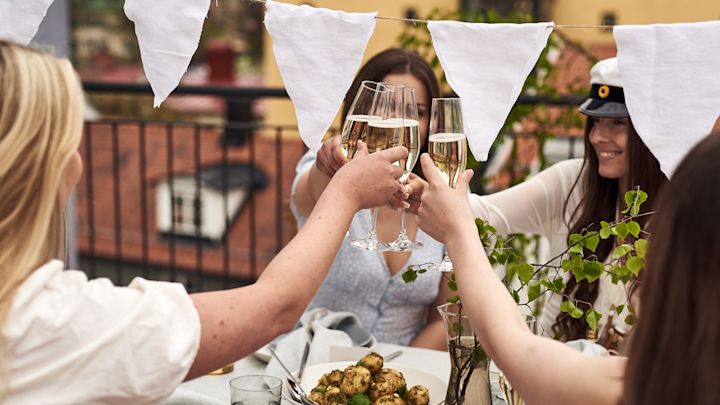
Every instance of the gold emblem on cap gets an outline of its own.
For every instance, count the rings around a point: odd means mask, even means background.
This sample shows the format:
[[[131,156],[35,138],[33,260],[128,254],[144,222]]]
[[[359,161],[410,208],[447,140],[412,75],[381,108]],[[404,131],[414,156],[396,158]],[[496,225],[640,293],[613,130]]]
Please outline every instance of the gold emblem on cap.
[[[609,86],[605,85],[601,85],[598,90],[598,94],[600,98],[604,99],[608,97],[610,92]]]

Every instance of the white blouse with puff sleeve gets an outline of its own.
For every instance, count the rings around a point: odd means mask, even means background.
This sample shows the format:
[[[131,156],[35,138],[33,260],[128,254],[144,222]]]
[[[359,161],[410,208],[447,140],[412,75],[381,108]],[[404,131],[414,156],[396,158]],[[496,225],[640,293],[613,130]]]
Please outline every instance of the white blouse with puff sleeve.
[[[14,298],[12,308],[2,330],[9,384],[4,404],[149,404],[161,402],[183,381],[193,363],[200,341],[200,322],[198,314],[189,296],[181,284],[149,281],[136,277],[128,287],[116,287],[107,279],[88,280],[84,273],[77,271],[63,271],[63,263],[54,259],[38,269],[22,284]]]
[[[470,195],[470,205],[475,217],[486,220],[502,235],[521,233],[541,235],[549,241],[548,259],[554,257],[566,250],[569,233],[568,224],[573,223],[570,217],[580,203],[585,193],[585,185],[581,178],[576,188],[572,188],[582,169],[583,159],[572,159],[557,163],[520,184],[506,190],[489,195]],[[611,307],[626,303],[627,297],[623,284],[612,284],[610,277],[605,273],[599,280],[599,294],[594,305],[597,310],[603,313],[603,317],[598,323],[598,330],[602,330]],[[561,295],[552,294],[548,297],[539,320],[542,331],[547,335],[552,335],[552,326],[560,311]],[[623,320],[628,313],[626,309],[622,316],[614,318],[614,327],[621,332],[626,332],[628,327]],[[571,275],[565,273],[564,278],[566,282]],[[553,264],[558,266],[560,261],[556,260]],[[564,208],[567,200],[567,210]]]

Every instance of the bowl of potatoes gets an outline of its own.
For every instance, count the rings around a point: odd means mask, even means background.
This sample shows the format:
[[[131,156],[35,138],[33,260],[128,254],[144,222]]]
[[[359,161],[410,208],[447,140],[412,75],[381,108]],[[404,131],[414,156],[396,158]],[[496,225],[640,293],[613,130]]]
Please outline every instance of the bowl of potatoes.
[[[427,372],[398,364],[390,363],[384,364],[383,358],[379,354],[372,352],[356,362],[343,361],[309,366],[305,369],[301,386],[308,393],[309,397],[320,405],[437,405],[445,399],[447,387],[443,380]]]

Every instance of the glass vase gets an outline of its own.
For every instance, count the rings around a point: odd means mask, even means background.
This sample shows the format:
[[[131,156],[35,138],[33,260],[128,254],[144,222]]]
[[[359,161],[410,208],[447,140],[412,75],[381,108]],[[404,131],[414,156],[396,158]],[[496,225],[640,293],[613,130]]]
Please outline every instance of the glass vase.
[[[458,304],[447,303],[437,308],[444,322],[446,338],[448,345],[451,364],[451,373],[445,400],[447,405],[488,405],[492,404],[489,377],[489,360],[473,331],[466,316],[462,312],[462,306]]]

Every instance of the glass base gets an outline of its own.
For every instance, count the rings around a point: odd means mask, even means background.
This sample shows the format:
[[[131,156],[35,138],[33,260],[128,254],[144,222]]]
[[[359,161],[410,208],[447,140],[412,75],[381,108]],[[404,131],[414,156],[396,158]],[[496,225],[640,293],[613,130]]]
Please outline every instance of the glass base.
[[[352,246],[356,248],[361,249],[372,251],[385,251],[389,250],[388,244],[380,241],[376,239],[371,239],[367,238],[365,239],[353,240],[351,243]]]
[[[451,261],[450,261],[448,257],[445,257],[442,262],[435,264],[432,265],[427,269],[431,271],[444,272],[452,272],[453,270],[453,266]]]
[[[388,243],[388,251],[399,252],[404,252],[417,250],[425,246],[421,242],[414,241],[407,239],[401,239]]]

